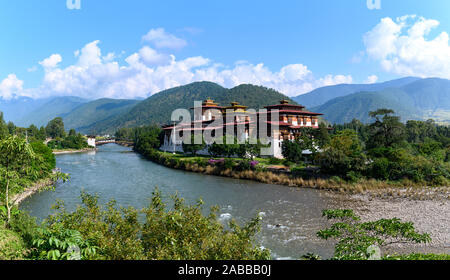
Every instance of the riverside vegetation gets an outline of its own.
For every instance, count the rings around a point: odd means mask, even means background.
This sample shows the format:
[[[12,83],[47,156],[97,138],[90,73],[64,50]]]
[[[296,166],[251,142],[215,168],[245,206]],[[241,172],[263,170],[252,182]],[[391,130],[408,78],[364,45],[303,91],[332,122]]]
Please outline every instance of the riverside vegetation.
[[[259,182],[359,193],[370,191],[384,195],[395,196],[399,195],[413,197],[419,199],[431,193],[436,193],[448,199],[448,189],[450,181],[450,127],[437,125],[432,121],[409,121],[404,125],[392,110],[382,109],[370,114],[374,122],[366,125],[356,120],[344,125],[336,125],[331,129],[322,123],[318,130],[304,129],[300,138],[293,142],[284,141],[282,149],[285,160],[259,157],[260,143],[256,145],[237,145],[235,140],[224,140],[223,144],[211,144],[208,149],[210,156],[197,156],[196,152],[205,148],[206,144],[182,145],[187,154],[177,154],[165,153],[157,150],[161,143],[161,130],[155,126],[130,129],[126,128],[119,129],[116,135],[118,139],[133,141],[135,151],[151,160],[169,167],[207,174],[259,181]],[[303,150],[310,150],[312,155],[303,155]]]
[[[49,148],[39,142],[30,144],[22,137],[15,135],[6,135],[1,137],[0,152],[2,210],[0,216],[0,259],[63,260],[67,259],[104,260],[143,259],[155,260],[160,259],[225,260],[229,259],[240,260],[263,260],[271,258],[269,250],[258,247],[255,241],[255,235],[259,231],[261,218],[257,217],[242,226],[233,221],[226,225],[222,224],[217,217],[217,208],[212,208],[208,215],[203,215],[202,200],[194,205],[186,205],[182,199],[176,196],[172,196],[172,205],[168,208],[158,189],[154,192],[149,206],[141,210],[130,208],[119,208],[113,200],[105,206],[99,205],[97,196],[81,193],[82,204],[73,212],[68,212],[60,202],[54,208],[57,212],[48,218],[39,226],[32,217],[14,207],[8,199],[10,190],[20,191],[29,183],[49,175],[54,165],[54,157]],[[318,236],[324,239],[338,239],[334,259],[368,259],[373,256],[369,249],[373,245],[383,246],[393,242],[425,243],[430,241],[429,235],[416,232],[412,223],[406,223],[396,219],[383,219],[378,221],[361,223],[351,210],[325,210],[324,218],[339,220],[329,228],[319,232]],[[145,151],[154,153],[160,140],[159,129],[155,127],[147,127],[134,130],[136,140],[135,149],[141,153]],[[236,159],[210,160],[209,164],[217,164],[245,170],[253,168],[259,168],[256,162],[247,162],[237,165]],[[404,256],[382,256],[386,259],[449,259],[448,255],[432,255],[415,254]],[[314,254],[308,254],[302,259],[318,259]],[[71,249],[75,247],[80,249],[79,255]],[[179,163],[176,158],[164,158]]]

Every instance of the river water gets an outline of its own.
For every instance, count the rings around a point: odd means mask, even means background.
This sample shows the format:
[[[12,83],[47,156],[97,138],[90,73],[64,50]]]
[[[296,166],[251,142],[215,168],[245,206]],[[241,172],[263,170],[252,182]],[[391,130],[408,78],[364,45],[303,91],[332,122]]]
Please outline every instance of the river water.
[[[339,206],[339,202],[327,193],[310,189],[300,189],[283,186],[263,184],[256,182],[211,176],[170,169],[146,160],[128,148],[112,144],[99,147],[97,152],[57,155],[57,165],[64,173],[70,173],[70,181],[58,184],[55,190],[39,193],[29,198],[21,204],[21,208],[41,220],[52,213],[51,207],[58,200],[64,200],[67,210],[73,210],[81,203],[80,194],[82,190],[92,194],[99,194],[101,204],[115,198],[120,206],[132,206],[139,209],[148,206],[153,191],[157,186],[166,198],[177,193],[189,203],[195,203],[200,197],[204,200],[206,209],[214,205],[220,206],[220,219],[224,221],[233,218],[242,223],[260,214],[263,216],[262,229],[257,239],[260,245],[271,250],[274,258],[297,258],[309,252],[314,252],[325,258],[331,257],[333,252],[333,244],[316,238],[316,232],[326,226],[326,222],[321,216],[322,210]]]

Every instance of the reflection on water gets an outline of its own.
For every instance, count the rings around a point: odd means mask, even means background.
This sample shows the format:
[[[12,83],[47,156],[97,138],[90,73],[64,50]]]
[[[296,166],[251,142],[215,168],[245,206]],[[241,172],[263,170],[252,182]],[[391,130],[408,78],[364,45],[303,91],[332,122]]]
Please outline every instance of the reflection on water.
[[[81,201],[79,197],[82,190],[94,194],[98,194],[103,204],[114,198],[120,206],[140,208],[148,206],[153,191],[157,186],[166,198],[177,193],[189,203],[194,203],[201,197],[205,202],[205,207],[216,205],[220,207],[219,219],[225,222],[233,218],[242,223],[259,215],[263,218],[262,231],[257,238],[261,245],[270,249],[276,258],[297,258],[309,252],[315,252],[324,257],[331,257],[333,250],[332,244],[317,239],[316,232],[325,226],[325,221],[321,217],[322,210],[336,206],[336,201],[323,192],[307,189],[295,189],[282,186],[264,184],[248,181],[210,176],[169,169],[143,159],[128,148],[110,144],[100,147],[99,151],[80,154],[70,154],[57,156],[57,165],[64,173],[70,173],[71,178],[69,182],[58,184],[55,191],[37,194],[23,202],[21,207],[40,219],[47,217],[51,212],[50,208],[58,200],[64,200],[67,210],[74,210]]]

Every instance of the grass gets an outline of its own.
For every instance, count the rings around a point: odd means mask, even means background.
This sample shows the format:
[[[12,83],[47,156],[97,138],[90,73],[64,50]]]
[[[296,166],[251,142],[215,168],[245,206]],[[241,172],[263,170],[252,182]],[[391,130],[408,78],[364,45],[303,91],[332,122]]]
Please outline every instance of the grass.
[[[450,255],[446,254],[420,254],[416,253],[416,254],[405,255],[395,256],[389,256],[382,259],[384,260],[444,260],[449,261],[450,259]]]
[[[18,260],[23,259],[26,248],[20,236],[15,232],[9,230],[2,224],[0,227],[0,260]]]

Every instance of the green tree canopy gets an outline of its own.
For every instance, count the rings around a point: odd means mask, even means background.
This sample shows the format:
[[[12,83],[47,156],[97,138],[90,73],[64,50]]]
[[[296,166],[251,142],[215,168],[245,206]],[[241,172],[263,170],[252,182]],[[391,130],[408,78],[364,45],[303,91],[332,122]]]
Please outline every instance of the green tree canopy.
[[[369,126],[369,140],[367,144],[369,148],[386,147],[390,147],[401,142],[406,139],[406,133],[404,124],[400,122],[400,117],[392,115],[396,112],[389,109],[380,109],[369,114],[373,118],[375,118],[375,122]]]
[[[66,134],[65,131],[63,119],[61,117],[57,117],[49,122],[46,128],[46,132],[48,136],[54,139],[57,138],[64,138]]]

